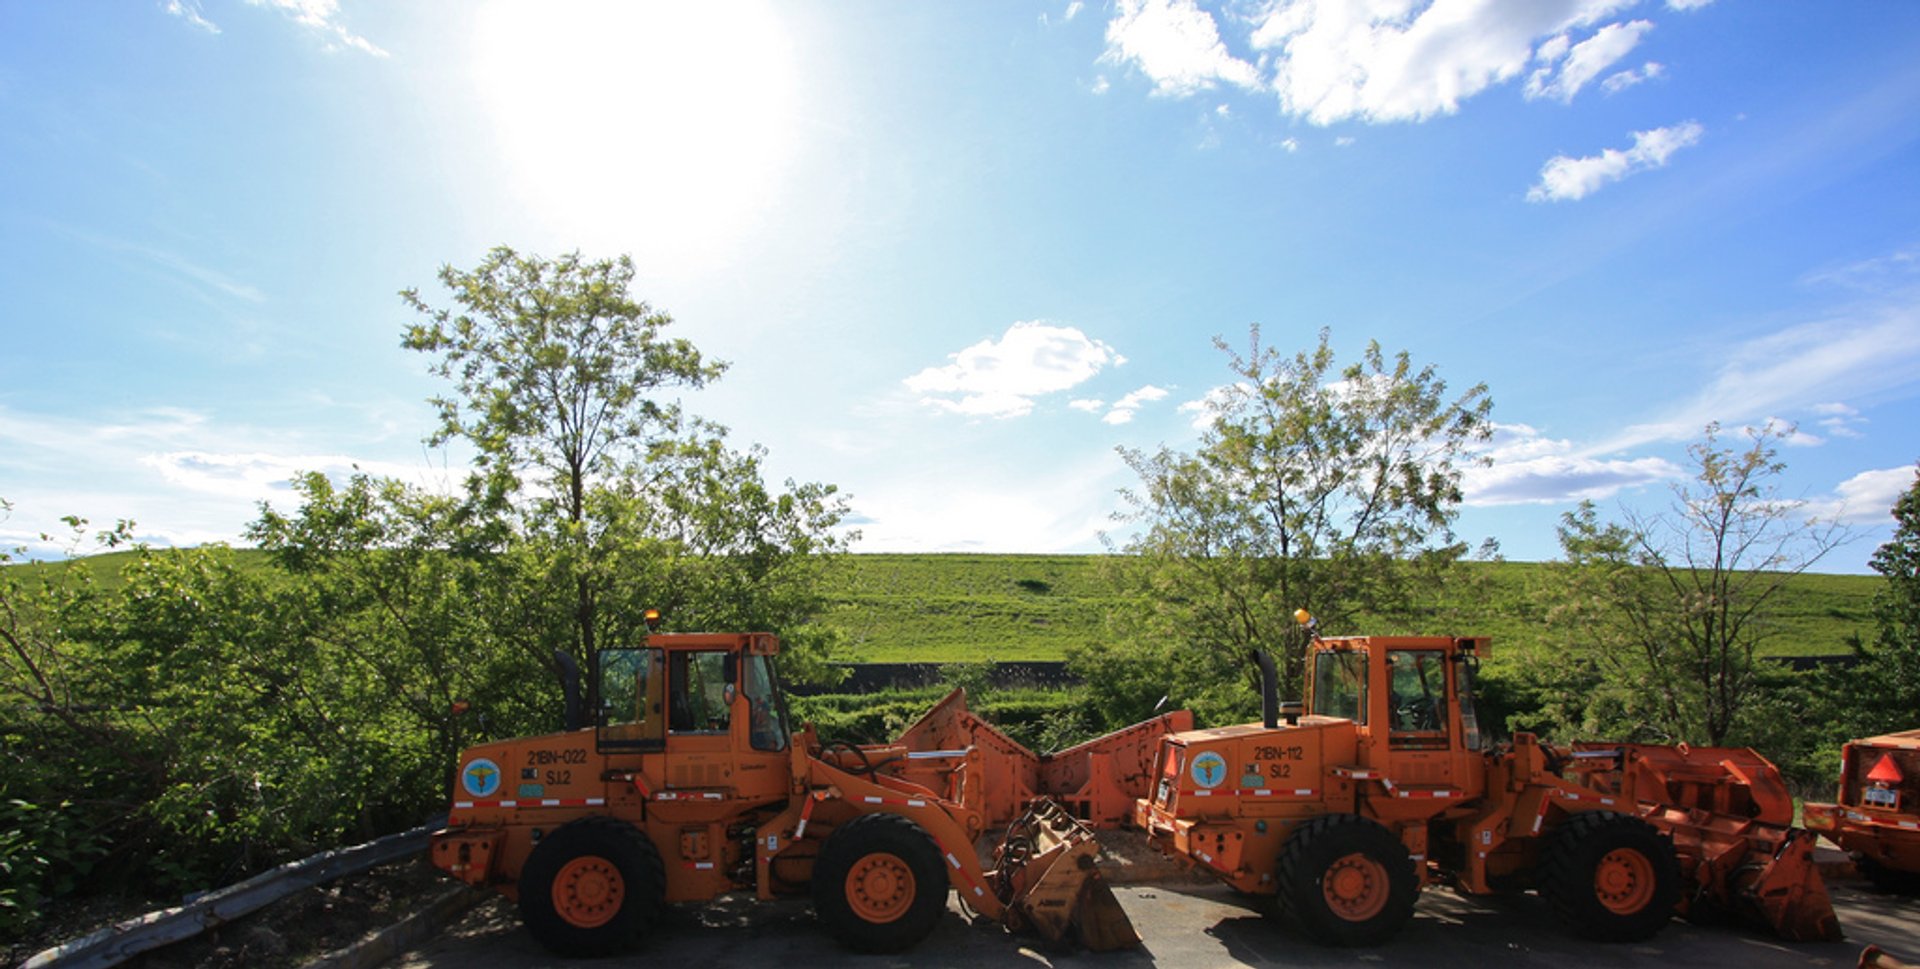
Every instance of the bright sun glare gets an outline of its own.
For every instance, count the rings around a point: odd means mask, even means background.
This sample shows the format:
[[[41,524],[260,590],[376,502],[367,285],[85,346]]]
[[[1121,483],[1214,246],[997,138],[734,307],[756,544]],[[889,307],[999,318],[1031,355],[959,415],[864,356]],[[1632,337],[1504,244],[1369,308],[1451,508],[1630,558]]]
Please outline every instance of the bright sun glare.
[[[797,79],[789,36],[770,3],[546,2],[499,0],[485,7],[475,27],[473,70],[503,158],[512,170],[520,198],[548,226],[582,249],[633,252],[659,269],[664,261],[690,271],[710,263],[753,229],[755,215],[771,203],[795,150]]]

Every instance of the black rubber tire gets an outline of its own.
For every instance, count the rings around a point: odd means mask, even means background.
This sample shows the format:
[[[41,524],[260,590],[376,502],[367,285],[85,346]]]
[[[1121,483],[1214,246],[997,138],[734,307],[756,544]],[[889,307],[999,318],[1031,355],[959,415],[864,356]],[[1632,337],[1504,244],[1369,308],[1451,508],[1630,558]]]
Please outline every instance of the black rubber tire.
[[[1639,817],[1601,811],[1577,814],[1559,826],[1543,851],[1537,878],[1538,889],[1562,923],[1576,936],[1599,942],[1639,942],[1654,936],[1671,918],[1681,895],[1681,876],[1672,841]],[[1626,861],[1637,855],[1642,863],[1625,890],[1631,895],[1644,895],[1643,903],[1630,911],[1608,906],[1598,881],[1603,863],[1616,852],[1627,852]],[[1641,884],[1650,875],[1651,885]]]
[[[1317,942],[1341,947],[1381,944],[1393,936],[1411,919],[1419,888],[1410,855],[1399,839],[1377,822],[1354,815],[1332,815],[1313,820],[1295,831],[1283,847],[1276,874],[1278,886],[1278,912]],[[1363,917],[1338,910],[1330,900],[1326,879],[1344,869],[1346,878],[1362,878],[1369,893],[1382,892]],[[1356,866],[1346,860],[1357,854],[1368,863]],[[1373,881],[1384,874],[1384,884]]]
[[[662,906],[665,893],[664,868],[658,850],[642,831],[630,824],[610,817],[590,817],[573,821],[547,834],[533,849],[521,871],[518,884],[520,916],[534,939],[553,952],[570,957],[604,956],[629,950],[636,944]],[[600,924],[585,928],[565,918],[553,899],[557,882],[569,864],[584,859],[599,859],[619,875],[611,916]]]
[[[1889,867],[1876,859],[1854,851],[1851,856],[1857,871],[1882,893],[1907,895],[1920,893],[1920,873],[1910,872]]]
[[[933,839],[910,819],[897,815],[878,813],[859,816],[836,829],[823,845],[813,871],[811,889],[816,915],[833,937],[845,947],[861,952],[878,953],[898,952],[910,948],[927,936],[946,909],[949,884],[944,861]],[[874,921],[861,914],[849,896],[848,878],[859,863],[873,855],[890,855],[904,866],[911,879],[911,900],[902,911],[885,921]]]

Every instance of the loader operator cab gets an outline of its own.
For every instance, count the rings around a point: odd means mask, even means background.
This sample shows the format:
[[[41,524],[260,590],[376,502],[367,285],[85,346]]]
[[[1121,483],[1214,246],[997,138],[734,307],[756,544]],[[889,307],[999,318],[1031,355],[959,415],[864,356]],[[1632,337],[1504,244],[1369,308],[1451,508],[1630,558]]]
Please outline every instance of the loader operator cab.
[[[737,723],[745,725],[746,748],[767,753],[786,751],[789,743],[788,717],[775,666],[773,637],[649,636],[648,646],[601,649],[596,658],[596,743],[604,751],[656,751],[666,749],[670,738],[730,738]]]
[[[1316,639],[1309,670],[1308,711],[1312,715],[1350,719],[1363,728],[1385,726],[1388,745],[1395,749],[1445,749],[1451,747],[1456,730],[1465,750],[1480,751],[1487,743],[1479,728],[1474,705],[1478,658],[1485,650],[1485,640],[1429,638],[1413,643],[1401,638],[1390,645],[1369,639]]]

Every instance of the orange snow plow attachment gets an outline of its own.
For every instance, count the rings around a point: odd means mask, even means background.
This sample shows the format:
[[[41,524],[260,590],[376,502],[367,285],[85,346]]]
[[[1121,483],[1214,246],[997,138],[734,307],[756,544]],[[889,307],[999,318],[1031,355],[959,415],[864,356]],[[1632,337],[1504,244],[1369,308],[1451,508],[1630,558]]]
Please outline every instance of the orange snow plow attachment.
[[[1050,943],[1059,944],[1072,932],[1081,945],[1094,952],[1133,948],[1141,941],[1130,920],[1095,865],[1099,847],[1091,831],[1054,802],[1041,799],[1010,825],[1005,839],[995,852],[996,869],[990,875],[996,894],[1007,907],[1009,926],[1015,929],[1030,927]]]
[[[976,748],[984,776],[978,779],[984,798],[982,809],[990,826],[1005,825],[1020,817],[1029,805],[1044,797],[1060,803],[1074,817],[1097,829],[1118,828],[1131,817],[1133,802],[1151,793],[1153,763],[1161,736],[1193,729],[1192,713],[1180,709],[1058,752],[1039,756],[969,710],[963,689],[955,689],[900,735],[895,744],[909,751],[922,752]]]
[[[1781,938],[1794,941],[1838,941],[1844,936],[1813,857],[1816,834],[1791,825],[1794,806],[1776,767],[1751,749],[1629,744],[1575,744],[1575,755],[1592,785],[1638,803],[1640,816],[1671,837],[1688,886],[1680,902],[1679,913],[1690,918],[1716,911],[1732,914],[1766,925]]]

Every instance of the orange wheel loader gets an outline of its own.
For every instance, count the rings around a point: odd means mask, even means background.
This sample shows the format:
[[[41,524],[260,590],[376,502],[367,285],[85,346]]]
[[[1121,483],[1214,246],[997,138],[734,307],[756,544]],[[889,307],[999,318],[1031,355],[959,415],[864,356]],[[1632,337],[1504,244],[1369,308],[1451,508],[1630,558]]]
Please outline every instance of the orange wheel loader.
[[[998,790],[1016,775],[1035,776],[1035,757],[990,730],[950,732],[951,747],[822,743],[810,727],[793,731],[776,670],[777,638],[756,634],[651,634],[643,646],[602,650],[594,660],[587,701],[593,724],[557,734],[478,745],[459,758],[449,825],[432,839],[431,859],[455,878],[514,898],[530,934],[554,952],[585,957],[618,952],[641,940],[664,904],[705,902],[726,893],[809,898],[826,929],[848,948],[875,953],[904,950],[926,937],[947,907],[950,887],[968,910],[1059,941],[1072,938],[1096,950],[1136,945],[1139,938],[1094,865],[1098,847],[1087,826],[1028,785],[1013,798]],[[942,707],[941,724],[972,723],[958,694]],[[984,866],[976,842],[1005,828],[1008,836]],[[1142,755],[1134,797],[1146,792],[1148,754]]]
[[[1852,741],[1843,747],[1841,775],[1836,803],[1804,803],[1804,821],[1809,828],[1822,833],[1850,854],[1860,873],[1885,892],[1920,893],[1920,729]]]
[[[1277,897],[1277,910],[1314,940],[1337,946],[1383,942],[1410,919],[1421,887],[1440,882],[1470,895],[1535,888],[1572,932],[1598,941],[1632,941],[1654,935],[1672,915],[1727,911],[1752,916],[1789,939],[1838,939],[1838,923],[1811,857],[1813,834],[1790,827],[1793,806],[1775,767],[1750,750],[1603,743],[1553,748],[1524,733],[1507,745],[1492,744],[1476,720],[1474,676],[1490,645],[1485,638],[1415,637],[1312,637],[1303,716],[1297,705],[1283,719],[1271,657],[1256,653],[1265,686],[1263,723],[1169,734],[1160,741],[1154,792],[1136,803],[1135,822],[1161,850],[1211,874],[1244,893]]]

